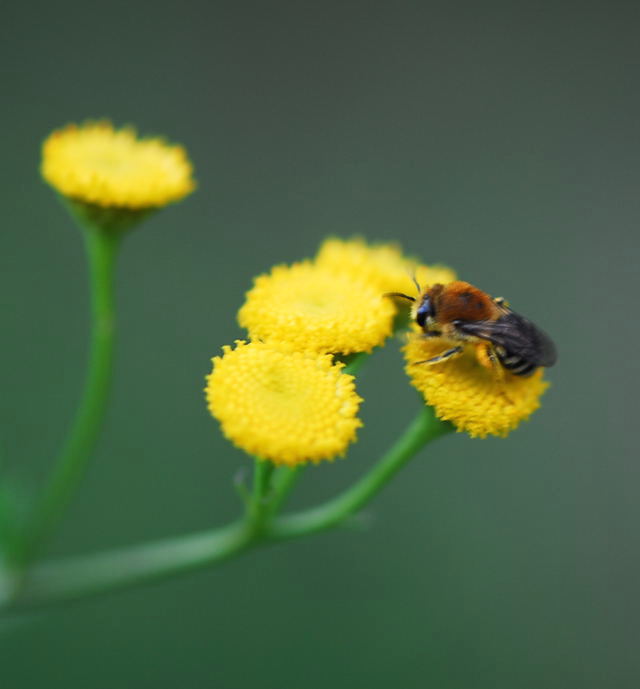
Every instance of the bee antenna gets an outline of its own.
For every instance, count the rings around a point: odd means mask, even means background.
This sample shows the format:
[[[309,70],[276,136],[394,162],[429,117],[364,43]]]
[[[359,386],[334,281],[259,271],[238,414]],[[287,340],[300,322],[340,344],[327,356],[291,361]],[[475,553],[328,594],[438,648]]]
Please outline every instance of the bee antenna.
[[[422,289],[417,279],[415,272],[411,274],[411,278],[413,282],[416,287],[418,294],[422,294]]]
[[[408,300],[412,302],[414,302],[417,300],[413,297],[399,292],[388,292],[383,294],[384,297],[395,297],[402,298]]]

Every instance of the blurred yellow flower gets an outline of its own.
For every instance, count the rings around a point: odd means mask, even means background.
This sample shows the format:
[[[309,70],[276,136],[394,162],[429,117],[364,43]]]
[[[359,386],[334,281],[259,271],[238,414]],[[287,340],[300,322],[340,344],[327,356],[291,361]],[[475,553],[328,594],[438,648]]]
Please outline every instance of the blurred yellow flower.
[[[454,270],[447,266],[440,264],[435,264],[427,265],[421,264],[415,267],[414,275],[415,279],[422,291],[435,284],[446,284],[455,281],[457,276]],[[415,291],[415,285],[412,284],[414,294]],[[405,289],[399,289],[395,291],[405,291]],[[407,282],[407,289],[411,289]],[[410,291],[404,293],[413,294]]]
[[[362,424],[356,415],[361,401],[355,391],[354,378],[341,372],[342,364],[333,364],[331,355],[296,352],[284,345],[237,341],[235,350],[227,346],[223,348],[224,355],[213,359],[213,371],[207,378],[206,394],[209,410],[220,422],[224,435],[233,443],[250,454],[280,464],[292,466],[310,461],[330,460],[343,453],[356,436],[356,429]]]
[[[395,306],[390,299],[384,299],[379,283],[369,282],[359,276],[306,261],[288,266],[275,266],[269,274],[258,276],[238,315],[240,325],[248,329],[251,340],[275,341],[288,343],[296,350],[347,354],[358,352],[369,352],[376,346],[382,344],[392,331]]]
[[[392,243],[384,244],[368,244],[364,239],[357,237],[349,240],[330,238],[324,241],[319,250],[315,260],[316,264],[363,279],[371,284],[375,284],[382,293],[395,291],[413,295],[416,291],[414,277],[422,289],[436,283],[446,283],[456,279],[455,271],[445,266],[439,265],[423,265],[413,258],[404,256],[400,246]]]
[[[116,131],[108,121],[86,123],[80,126],[72,124],[53,132],[44,142],[41,170],[45,180],[64,196],[72,200],[104,207],[114,207],[131,210],[158,208],[181,199],[195,189],[195,183],[192,176],[192,166],[183,147],[169,144],[161,138],[137,138],[135,130],[129,126]]]
[[[395,244],[369,244],[363,239],[358,237],[348,240],[344,240],[337,238],[330,238],[324,241],[317,254],[315,262],[318,266],[324,267],[356,277],[376,286],[381,293],[396,290],[399,282],[411,276],[415,268],[416,263],[403,255],[400,247]]]
[[[541,368],[528,377],[517,376],[505,371],[501,376],[481,365],[472,346],[467,347],[462,354],[437,364],[430,365],[418,363],[439,355],[450,347],[450,343],[439,338],[426,338],[417,332],[410,334],[404,351],[407,364],[406,371],[412,383],[422,394],[427,404],[434,407],[436,415],[441,419],[451,421],[459,431],[466,431],[473,437],[485,437],[489,435],[505,436],[533,413],[540,405],[540,397],[549,385],[542,378],[543,372]]]

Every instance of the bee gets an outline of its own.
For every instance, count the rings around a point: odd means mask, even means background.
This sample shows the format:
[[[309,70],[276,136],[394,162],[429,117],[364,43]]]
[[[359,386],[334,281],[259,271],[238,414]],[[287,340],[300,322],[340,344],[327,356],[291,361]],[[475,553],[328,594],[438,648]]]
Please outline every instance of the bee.
[[[460,280],[445,284],[434,284],[421,294],[417,299],[403,293],[389,293],[388,296],[399,297],[413,302],[412,316],[426,337],[441,338],[452,345],[438,356],[416,363],[432,365],[446,361],[462,353],[467,344],[474,345],[477,358],[482,365],[497,372],[500,377],[507,371],[517,376],[530,376],[538,367],[551,367],[556,361],[557,357],[555,345],[548,335],[526,318],[511,310],[503,298],[494,298],[471,284]]]

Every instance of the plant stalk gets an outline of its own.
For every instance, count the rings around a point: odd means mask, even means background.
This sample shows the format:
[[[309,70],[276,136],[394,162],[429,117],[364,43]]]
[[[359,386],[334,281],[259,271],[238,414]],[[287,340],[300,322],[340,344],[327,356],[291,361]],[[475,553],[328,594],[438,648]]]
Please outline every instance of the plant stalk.
[[[88,262],[91,292],[91,315],[92,325],[88,364],[83,393],[70,431],[35,511],[20,559],[21,567],[25,566],[36,557],[41,547],[60,521],[78,486],[85,473],[89,459],[100,429],[106,408],[112,372],[115,324],[114,291],[114,272],[120,234],[91,227],[83,227]]]

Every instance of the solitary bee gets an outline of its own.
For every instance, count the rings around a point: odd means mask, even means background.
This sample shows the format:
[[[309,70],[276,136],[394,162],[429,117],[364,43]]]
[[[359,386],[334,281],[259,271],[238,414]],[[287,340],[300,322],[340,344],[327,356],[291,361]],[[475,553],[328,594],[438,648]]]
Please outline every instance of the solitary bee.
[[[423,331],[424,337],[439,337],[454,345],[435,357],[416,363],[423,364],[437,364],[462,353],[466,343],[475,345],[476,356],[482,365],[497,372],[501,377],[504,369],[515,375],[529,376],[539,367],[550,367],[557,361],[556,349],[549,336],[527,319],[510,309],[503,298],[494,298],[465,281],[455,281],[445,285],[435,284],[422,293],[417,299],[403,293],[389,293],[388,296],[399,297],[413,302],[412,316]]]

